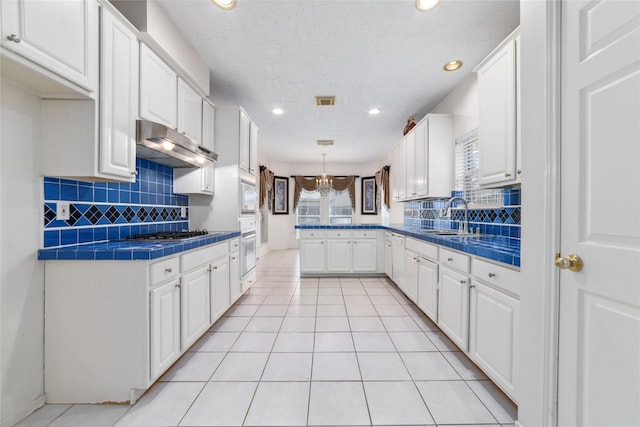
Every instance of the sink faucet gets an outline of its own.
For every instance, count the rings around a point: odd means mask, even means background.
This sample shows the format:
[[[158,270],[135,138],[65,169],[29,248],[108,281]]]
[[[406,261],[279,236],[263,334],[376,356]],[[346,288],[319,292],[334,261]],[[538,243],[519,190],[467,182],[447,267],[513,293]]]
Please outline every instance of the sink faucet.
[[[468,202],[464,198],[455,196],[449,199],[443,211],[443,216],[449,216],[448,212],[453,202],[460,201],[464,203],[465,211],[465,215],[464,222],[462,225],[462,234],[469,234],[468,209]]]

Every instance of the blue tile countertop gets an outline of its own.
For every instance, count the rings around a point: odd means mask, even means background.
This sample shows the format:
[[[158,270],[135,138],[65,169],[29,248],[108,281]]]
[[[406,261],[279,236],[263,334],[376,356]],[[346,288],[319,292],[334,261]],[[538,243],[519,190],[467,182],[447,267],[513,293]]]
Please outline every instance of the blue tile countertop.
[[[506,264],[518,267],[520,266],[520,240],[513,238],[503,236],[483,235],[478,236],[472,235],[436,235],[423,233],[418,229],[400,224],[383,225],[369,224],[364,225],[298,225],[294,227],[297,229],[381,229],[399,233],[407,236],[471,254],[486,258]]]
[[[162,257],[208,245],[240,236],[240,231],[216,232],[206,236],[195,237],[179,241],[110,241],[81,245],[76,245],[58,248],[46,249],[39,249],[38,254],[38,260],[148,260]]]

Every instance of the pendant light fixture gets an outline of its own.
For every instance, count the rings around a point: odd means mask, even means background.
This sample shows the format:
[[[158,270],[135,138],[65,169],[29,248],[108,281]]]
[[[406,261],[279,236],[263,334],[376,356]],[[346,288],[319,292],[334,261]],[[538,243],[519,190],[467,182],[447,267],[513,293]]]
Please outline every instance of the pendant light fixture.
[[[327,197],[332,189],[332,179],[328,178],[326,173],[325,168],[326,153],[322,153],[323,159],[323,170],[322,174],[320,178],[316,178],[316,190],[321,194],[319,195],[323,198]]]

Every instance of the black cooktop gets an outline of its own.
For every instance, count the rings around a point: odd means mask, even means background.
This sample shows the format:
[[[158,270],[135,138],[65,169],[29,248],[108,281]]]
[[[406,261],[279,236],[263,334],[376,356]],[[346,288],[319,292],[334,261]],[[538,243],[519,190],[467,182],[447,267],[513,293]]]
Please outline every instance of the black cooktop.
[[[145,234],[139,234],[131,236],[126,240],[182,240],[191,238],[204,236],[210,233],[206,230],[182,230],[184,231],[166,232],[161,232]]]

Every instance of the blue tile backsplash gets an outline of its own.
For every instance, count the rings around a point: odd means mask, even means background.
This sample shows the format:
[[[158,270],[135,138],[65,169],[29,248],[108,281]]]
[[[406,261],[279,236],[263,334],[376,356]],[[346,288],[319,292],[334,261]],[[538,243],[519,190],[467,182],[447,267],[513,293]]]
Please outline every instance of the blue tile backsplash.
[[[93,243],[123,239],[136,234],[151,233],[163,231],[177,231],[188,228],[188,196],[173,194],[173,172],[172,168],[142,159],[136,159],[137,180],[133,183],[94,183],[47,177],[44,177],[44,213],[43,217],[44,233],[44,248],[51,248],[72,245]],[[57,204],[61,201],[68,201],[70,205],[70,219],[64,221],[56,219]],[[183,207],[187,215],[181,216]]]
[[[475,232],[479,228],[481,234],[509,237],[520,240],[521,234],[521,189],[504,189],[503,194],[503,204],[499,207],[475,208],[471,207],[468,212],[470,230]],[[435,199],[431,200],[406,202],[404,206],[404,226],[420,229],[450,229],[457,230],[464,219],[464,203],[456,202],[451,212],[451,217],[441,217],[440,212],[446,205],[448,199]],[[452,192],[452,196],[462,196],[461,192]]]

